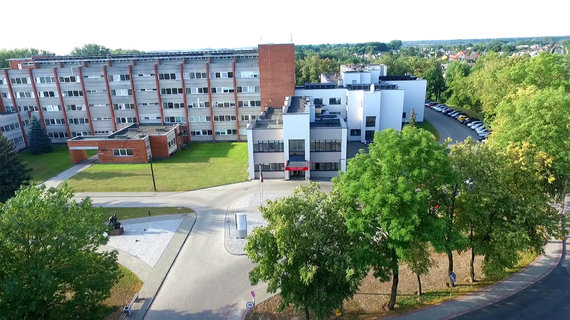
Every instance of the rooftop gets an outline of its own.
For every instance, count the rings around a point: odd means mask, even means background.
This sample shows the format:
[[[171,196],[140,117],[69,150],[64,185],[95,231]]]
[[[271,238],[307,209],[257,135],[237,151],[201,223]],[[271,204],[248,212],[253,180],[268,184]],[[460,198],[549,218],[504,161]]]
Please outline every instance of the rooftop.
[[[136,140],[143,139],[147,136],[158,136],[163,135],[180,125],[158,125],[148,124],[150,125],[142,124],[139,125],[135,124],[131,125],[106,136],[100,135],[78,136],[71,139],[75,141],[82,140]]]
[[[347,84],[346,87],[349,90],[371,90],[372,85],[374,87],[374,91],[385,90],[394,90],[398,89],[398,85],[389,83],[381,82],[380,83],[372,84]]]
[[[259,129],[283,129],[283,113],[282,108],[269,107],[262,113],[260,117],[259,117],[248,126],[248,129],[258,128]]]
[[[379,81],[389,81],[406,80],[417,80],[418,78],[418,77],[406,75],[399,75],[397,76],[379,76]]]
[[[304,98],[306,97],[297,96],[293,96],[291,97],[287,97],[285,102],[284,111],[285,114],[293,114],[304,113],[309,110],[305,107],[308,101]]]

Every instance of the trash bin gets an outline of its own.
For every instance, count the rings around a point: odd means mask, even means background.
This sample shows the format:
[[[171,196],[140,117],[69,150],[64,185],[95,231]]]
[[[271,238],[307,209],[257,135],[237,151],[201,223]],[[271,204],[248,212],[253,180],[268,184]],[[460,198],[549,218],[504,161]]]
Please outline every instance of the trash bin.
[[[247,225],[246,214],[242,213],[238,214],[236,212],[235,217],[237,234],[237,238],[242,239],[244,239],[247,235]]]

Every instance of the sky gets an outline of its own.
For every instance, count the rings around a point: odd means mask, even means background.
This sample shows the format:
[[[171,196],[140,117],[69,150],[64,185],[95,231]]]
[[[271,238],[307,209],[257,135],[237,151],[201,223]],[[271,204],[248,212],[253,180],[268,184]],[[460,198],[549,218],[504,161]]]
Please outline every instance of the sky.
[[[233,0],[153,0],[94,0],[35,0],[21,1],[9,0],[1,4],[3,30],[0,34],[0,48],[10,49],[31,47],[50,51],[59,54],[67,54],[74,48],[89,43],[96,43],[110,48],[137,49],[142,51],[253,47],[261,43],[291,43],[300,44],[386,42],[396,39],[403,41],[570,35],[570,24],[567,19],[570,2],[561,0],[492,0],[424,0],[330,1],[296,0],[273,1]]]

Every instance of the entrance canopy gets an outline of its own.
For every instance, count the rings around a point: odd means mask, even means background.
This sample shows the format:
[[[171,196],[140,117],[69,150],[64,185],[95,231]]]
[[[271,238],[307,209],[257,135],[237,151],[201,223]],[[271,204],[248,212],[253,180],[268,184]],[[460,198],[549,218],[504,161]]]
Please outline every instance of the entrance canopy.
[[[306,171],[309,169],[308,162],[309,161],[293,161],[289,160],[286,165],[285,170],[290,171]]]

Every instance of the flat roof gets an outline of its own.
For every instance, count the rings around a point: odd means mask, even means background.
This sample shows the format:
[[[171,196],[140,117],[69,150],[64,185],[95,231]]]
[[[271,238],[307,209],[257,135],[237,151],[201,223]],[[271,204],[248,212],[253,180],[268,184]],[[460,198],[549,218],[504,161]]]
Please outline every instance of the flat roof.
[[[89,140],[138,140],[143,139],[147,136],[157,136],[166,135],[170,131],[180,125],[177,124],[175,125],[165,125],[143,124],[137,125],[136,123],[131,125],[106,136],[100,135],[79,136],[69,139],[74,141]]]
[[[369,84],[347,84],[346,87],[349,90],[370,90],[372,85],[373,86],[375,91],[384,90],[394,90],[398,89],[398,85],[390,83],[379,82],[381,83]]]
[[[259,129],[283,129],[283,113],[282,108],[268,107],[256,120],[252,122],[248,129],[258,128]]]
[[[399,75],[397,76],[379,76],[379,81],[389,81],[406,80],[417,80],[418,78],[418,77],[406,75]]]
[[[314,122],[310,122],[310,128],[340,128],[342,127],[341,123],[341,119],[337,118],[316,118]]]

